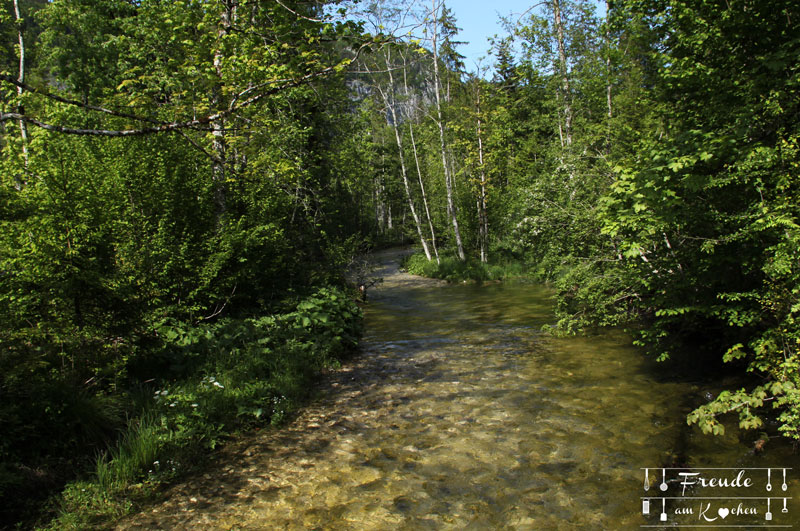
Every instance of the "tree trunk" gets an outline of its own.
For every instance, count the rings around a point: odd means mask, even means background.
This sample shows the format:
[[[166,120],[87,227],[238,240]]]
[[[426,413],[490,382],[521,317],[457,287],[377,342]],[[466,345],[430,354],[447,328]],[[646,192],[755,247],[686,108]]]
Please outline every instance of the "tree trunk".
[[[572,121],[571,94],[566,55],[566,49],[560,0],[552,0],[551,4],[554,14],[554,23],[556,31],[559,64],[558,69],[561,79],[561,89],[564,108],[563,110],[564,118],[564,143],[568,148],[572,142]]]
[[[422,198],[426,216],[431,235],[431,243],[438,264],[440,262],[434,227],[433,225],[422,175],[414,134],[413,123],[413,117],[409,117],[409,123],[410,137]],[[404,91],[407,98],[409,94],[407,82],[406,58],[403,54],[403,69]]]
[[[376,180],[376,216],[378,221],[379,231],[380,234],[385,234],[387,230],[387,204],[385,191],[386,175],[385,135],[380,134],[381,151],[381,171],[380,175]],[[388,228],[391,229],[391,217],[389,214],[389,218]]]
[[[22,19],[18,0],[14,0],[13,4],[17,26],[19,50],[19,59],[18,80],[20,84],[25,84],[25,48],[22,27]],[[28,136],[27,125],[24,120],[20,119],[19,124],[20,129],[25,170],[27,170],[29,161],[28,140]],[[25,182],[18,178],[16,186],[19,190],[24,186]],[[22,86],[17,87],[18,94],[21,98],[23,92]],[[24,115],[24,111],[20,105],[17,110],[19,114]]]
[[[385,234],[385,205],[383,201],[383,180],[382,176],[376,176],[374,180],[374,195],[375,217],[379,234]]]
[[[487,182],[483,154],[482,131],[480,88],[480,79],[477,82],[476,105],[477,109],[477,132],[480,180],[480,188],[478,201],[480,252],[480,256],[481,262],[486,263],[488,260],[487,252],[488,234],[488,224],[486,198],[486,188]]]
[[[391,114],[394,121],[393,127],[398,148],[401,167],[401,172],[406,195],[410,211],[414,220],[419,238],[427,259],[432,261],[432,257],[421,227],[421,223],[418,215],[411,195],[404,158],[404,153],[398,127],[396,121],[396,113],[392,107]]]
[[[611,147],[611,130],[612,108],[612,92],[611,69],[611,42],[609,16],[610,8],[610,0],[606,0],[606,27],[605,31],[606,51],[606,88],[607,110],[607,118],[608,116],[606,139],[607,147],[607,152],[610,153]]]
[[[375,85],[392,117],[392,129],[393,129],[398,150],[401,169],[401,174],[409,209],[414,220],[420,242],[427,259],[430,261],[432,257],[421,227],[421,223],[412,198],[406,170],[402,140],[399,133],[398,120],[395,108],[394,87],[394,83],[390,65],[390,55],[387,51],[386,59],[386,63],[389,76],[389,94],[378,84]]]
[[[212,135],[212,148],[215,158],[212,168],[212,176],[214,183],[214,194],[217,212],[216,211],[218,223],[227,210],[226,191],[226,155],[227,148],[224,119],[220,119],[211,123]],[[225,0],[223,10],[220,16],[220,23],[217,33],[219,41],[214,53],[213,64],[218,80],[212,90],[212,107],[219,112],[224,111],[224,100],[222,89],[224,83],[223,74],[223,52],[222,48],[224,37],[229,33],[235,19],[237,5],[235,1]]]
[[[447,204],[453,227],[457,248],[458,258],[463,261],[466,259],[461,238],[453,196],[453,186],[452,179],[447,162],[444,128],[441,107],[439,66],[438,65],[438,53],[437,30],[438,22],[437,18],[438,12],[438,7],[437,0],[432,0],[433,11],[432,12],[432,42],[434,73],[434,87],[437,116],[437,122],[440,140],[440,148],[444,174],[447,197]]]
[[[434,253],[437,263],[440,263],[437,241],[428,203],[422,176],[413,130],[413,125],[409,123],[410,131],[410,136],[419,183],[425,212],[431,235],[431,241]]]

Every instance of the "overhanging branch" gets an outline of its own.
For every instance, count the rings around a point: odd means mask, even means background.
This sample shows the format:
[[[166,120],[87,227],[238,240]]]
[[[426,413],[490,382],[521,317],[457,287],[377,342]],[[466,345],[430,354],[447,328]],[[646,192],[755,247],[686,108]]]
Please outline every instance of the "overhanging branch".
[[[4,81],[25,89],[55,101],[114,116],[154,124],[152,127],[116,130],[102,129],[76,128],[48,123],[31,116],[15,112],[5,113],[0,111],[0,122],[19,120],[49,131],[73,135],[115,137],[131,137],[196,128],[224,119],[256,103],[266,97],[291,88],[296,88],[317,78],[331,74],[339,69],[339,65],[334,65],[305,75],[300,78],[273,80],[246,89],[234,98],[234,102],[239,98],[253,91],[272,85],[273,86],[225,110],[201,118],[180,122],[161,122],[135,115],[101,107],[86,104],[36,89],[5,75],[0,75],[0,81]],[[368,44],[364,43],[356,52],[355,56],[348,60],[348,65],[353,63]]]
[[[62,97],[19,81],[7,75],[0,74],[0,80],[11,84],[28,92],[33,93],[58,102],[83,108],[87,110],[103,113],[118,117],[131,119],[144,122],[158,124],[165,124],[165,122],[161,122],[148,118],[102,107],[90,105],[79,101]]]

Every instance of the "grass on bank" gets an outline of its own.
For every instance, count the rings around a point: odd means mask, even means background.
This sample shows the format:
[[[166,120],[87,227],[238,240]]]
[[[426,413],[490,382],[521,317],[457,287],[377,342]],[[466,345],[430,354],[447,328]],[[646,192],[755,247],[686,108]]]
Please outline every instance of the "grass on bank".
[[[422,252],[417,252],[403,259],[402,267],[411,274],[445,280],[449,282],[480,282],[497,281],[510,278],[517,278],[526,276],[524,266],[518,262],[484,263],[471,258],[463,261],[452,255],[440,255],[439,263],[434,259],[429,261]]]
[[[133,511],[137,505],[152,497],[164,485],[190,469],[206,454],[232,433],[255,426],[281,423],[289,413],[309,398],[315,379],[323,369],[333,367],[356,346],[361,332],[361,312],[350,296],[337,289],[323,288],[299,303],[292,312],[249,319],[231,319],[199,326],[189,326],[179,323],[165,323],[159,331],[165,345],[148,363],[171,376],[160,379],[157,386],[130,398],[140,401],[141,413],[130,421],[110,449],[97,456],[94,471],[81,480],[70,483],[61,495],[57,517],[46,526],[47,530],[82,529],[106,525]]]

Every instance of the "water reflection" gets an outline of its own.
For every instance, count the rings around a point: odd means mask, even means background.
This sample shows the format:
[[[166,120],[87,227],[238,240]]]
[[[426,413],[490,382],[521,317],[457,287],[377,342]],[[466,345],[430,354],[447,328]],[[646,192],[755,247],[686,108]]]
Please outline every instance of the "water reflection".
[[[124,528],[315,529],[634,529],[643,524],[659,524],[660,507],[645,519],[642,514],[642,466],[656,467],[679,459],[683,466],[785,466],[795,458],[782,448],[757,458],[734,432],[723,438],[709,439],[685,428],[685,414],[702,389],[694,385],[657,377],[650,365],[621,335],[556,340],[539,331],[552,319],[550,293],[542,287],[521,284],[449,285],[399,274],[389,258],[382,272],[386,282],[370,292],[362,356],[330,377],[324,397],[284,430],[250,437],[226,447],[204,476],[172,490],[168,501],[124,524]],[[788,490],[798,492],[798,481],[792,478]],[[789,509],[800,515],[798,504],[791,499]]]

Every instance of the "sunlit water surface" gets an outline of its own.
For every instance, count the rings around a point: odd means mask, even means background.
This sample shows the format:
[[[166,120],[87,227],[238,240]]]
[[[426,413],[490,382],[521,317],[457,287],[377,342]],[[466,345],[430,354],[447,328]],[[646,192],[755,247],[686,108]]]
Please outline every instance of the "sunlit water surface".
[[[205,473],[169,490],[166,501],[121,524],[126,529],[636,529],[640,526],[690,522],[688,516],[674,517],[675,507],[697,507],[695,502],[668,502],[669,522],[660,524],[661,501],[653,499],[651,515],[642,516],[642,496],[657,496],[661,470],[649,470],[652,486],[644,492],[642,467],[681,466],[708,467],[791,467],[786,494],[799,491],[797,457],[779,442],[760,456],[752,453],[753,434],[728,430],[726,437],[710,438],[686,427],[685,415],[714,384],[667,378],[620,334],[586,338],[555,338],[542,332],[542,326],[553,321],[551,291],[531,284],[449,285],[397,272],[397,253],[386,253],[377,274],[386,281],[369,291],[362,354],[327,379],[322,397],[284,429],[248,436],[224,449]],[[787,500],[789,513],[781,513],[782,502],[774,501],[774,521],[764,522],[764,510],[747,520],[739,517],[735,523],[791,523],[800,506],[795,499]],[[764,496],[762,484],[725,495]],[[675,496],[679,486],[672,481],[667,495]]]

